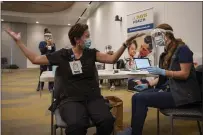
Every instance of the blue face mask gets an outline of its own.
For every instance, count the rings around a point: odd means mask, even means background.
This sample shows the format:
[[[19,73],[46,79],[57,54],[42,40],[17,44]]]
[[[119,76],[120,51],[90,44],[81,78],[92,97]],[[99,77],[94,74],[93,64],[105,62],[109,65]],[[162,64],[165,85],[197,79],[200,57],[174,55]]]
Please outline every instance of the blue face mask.
[[[84,44],[84,48],[89,48],[91,45],[91,39],[89,38],[87,39],[86,39]]]

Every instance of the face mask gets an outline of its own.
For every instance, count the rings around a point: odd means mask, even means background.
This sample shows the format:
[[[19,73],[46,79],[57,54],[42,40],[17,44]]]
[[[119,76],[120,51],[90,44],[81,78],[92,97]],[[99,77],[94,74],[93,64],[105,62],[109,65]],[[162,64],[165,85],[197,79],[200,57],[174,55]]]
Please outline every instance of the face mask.
[[[151,36],[153,40],[153,43],[158,46],[166,46],[165,35],[166,32],[169,32],[173,34],[173,31],[169,30],[166,30],[158,28],[153,30],[152,29]]]
[[[156,36],[154,39],[155,45],[160,46],[165,46],[166,45],[165,42],[164,38],[161,34],[160,36]]]
[[[91,38],[90,40],[89,38],[85,40],[84,44],[84,48],[89,48],[91,45]]]

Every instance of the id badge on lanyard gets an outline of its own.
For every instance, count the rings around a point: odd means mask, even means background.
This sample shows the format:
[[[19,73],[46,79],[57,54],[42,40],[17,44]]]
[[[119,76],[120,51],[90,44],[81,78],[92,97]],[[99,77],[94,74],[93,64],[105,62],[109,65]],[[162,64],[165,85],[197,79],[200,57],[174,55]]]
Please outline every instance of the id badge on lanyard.
[[[80,60],[75,60],[75,56],[73,55],[71,55],[71,59],[72,57],[73,61],[69,62],[71,69],[73,75],[82,74],[83,73],[82,70],[82,65]]]

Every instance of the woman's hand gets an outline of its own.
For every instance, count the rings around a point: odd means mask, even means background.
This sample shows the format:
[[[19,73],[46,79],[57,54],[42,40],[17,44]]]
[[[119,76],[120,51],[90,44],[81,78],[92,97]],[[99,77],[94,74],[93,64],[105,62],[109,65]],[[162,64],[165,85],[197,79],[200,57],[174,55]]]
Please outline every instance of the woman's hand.
[[[21,33],[17,33],[13,32],[10,28],[8,28],[5,30],[16,42],[21,40]]]
[[[167,70],[163,69],[156,67],[148,67],[147,70],[150,74],[160,75],[165,76],[166,75],[166,71]]]
[[[148,88],[148,84],[140,84],[134,87],[134,88],[139,91],[140,91],[144,90]]]
[[[125,43],[128,47],[131,43],[133,39],[134,40],[137,36],[137,34],[133,36],[128,38],[125,42]]]

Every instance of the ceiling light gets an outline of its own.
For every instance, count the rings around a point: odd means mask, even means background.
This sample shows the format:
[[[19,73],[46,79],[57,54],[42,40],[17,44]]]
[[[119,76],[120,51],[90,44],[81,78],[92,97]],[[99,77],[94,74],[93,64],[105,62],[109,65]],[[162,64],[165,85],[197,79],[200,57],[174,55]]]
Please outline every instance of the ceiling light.
[[[70,26],[72,24],[67,24]]]
[[[1,19],[1,21],[4,21],[4,19]]]
[[[36,21],[37,24],[40,22]]]

